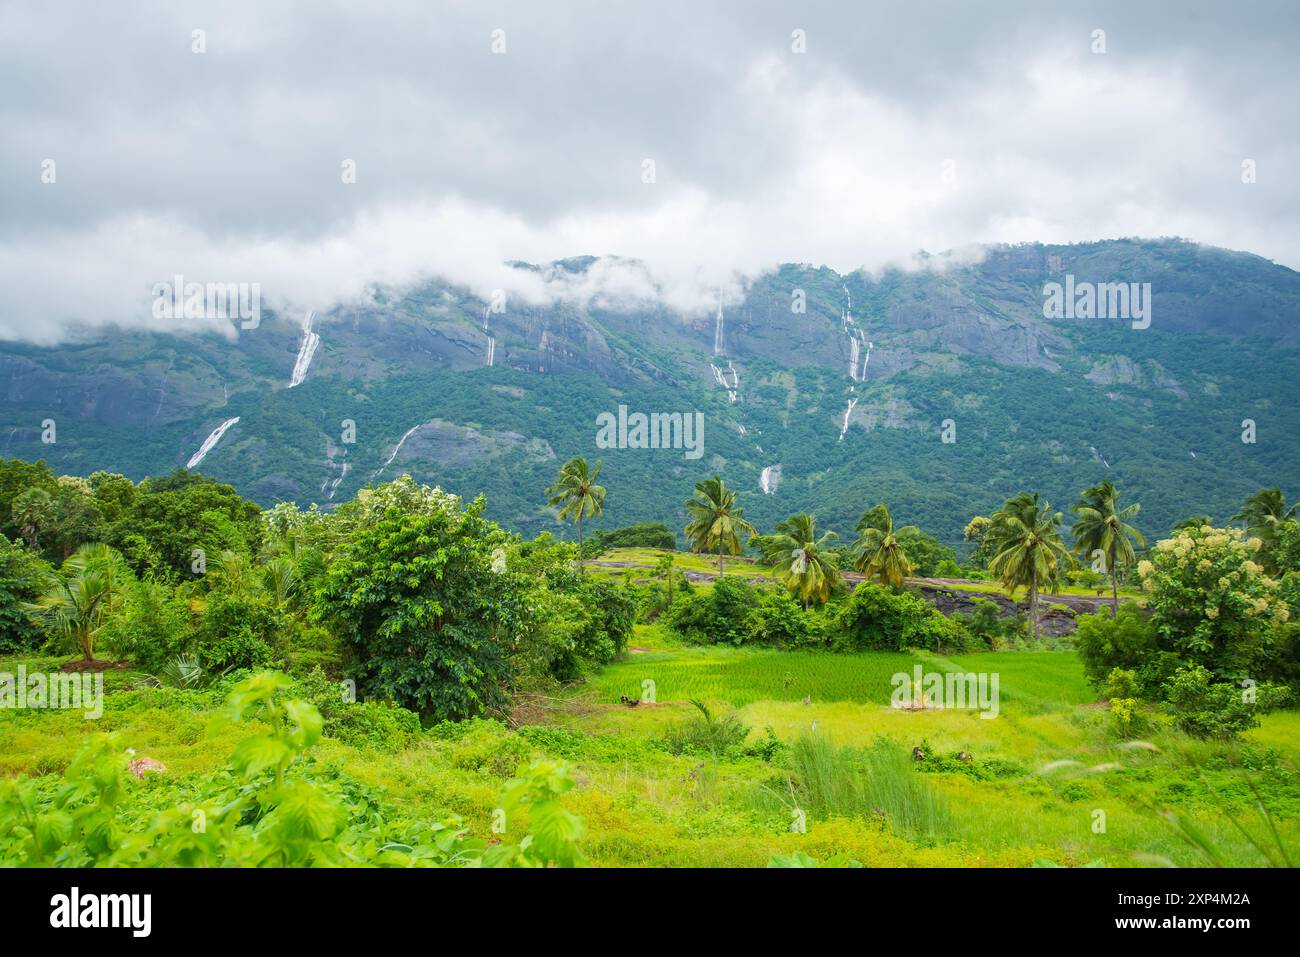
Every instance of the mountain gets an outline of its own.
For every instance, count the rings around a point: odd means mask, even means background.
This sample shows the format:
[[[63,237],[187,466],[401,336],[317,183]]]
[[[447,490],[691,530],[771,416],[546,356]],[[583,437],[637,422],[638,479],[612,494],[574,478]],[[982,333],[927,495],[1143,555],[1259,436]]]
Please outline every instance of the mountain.
[[[376,290],[367,302],[308,317],[271,316],[235,337],[101,331],[55,348],[0,342],[0,455],[45,460],[62,472],[120,471],[136,479],[190,463],[266,505],[289,499],[327,505],[401,472],[465,495],[487,494],[490,516],[527,534],[555,526],[541,492],[568,457],[602,458],[608,490],[604,528],[655,519],[678,525],[694,482],[715,470],[743,492],[741,503],[760,528],[804,509],[846,535],[865,507],[887,500],[899,523],[914,522],[954,545],[972,514],[986,514],[1017,490],[1038,490],[1064,511],[1082,488],[1106,476],[1143,505],[1138,527],[1157,535],[1186,514],[1231,515],[1246,495],[1267,484],[1293,489],[1300,446],[1300,274],[1259,257],[1177,240],[1121,240],[1063,246],[989,246],[976,256],[921,256],[913,268],[841,275],[825,267],[785,265],[748,283],[741,299],[693,317],[604,294],[531,305],[507,298],[503,311],[451,284],[431,280],[407,291]],[[687,449],[600,448],[597,442],[602,412],[617,418],[620,404],[630,413],[702,413],[705,439],[698,459]],[[1075,293],[1091,284],[1135,283],[1130,308],[1150,308],[1146,318],[1044,318],[1049,282]],[[585,257],[540,266],[514,264],[545,287],[579,288],[611,262]],[[1098,302],[1119,306],[1116,287],[1101,288]],[[58,426],[54,444],[41,442],[46,418]],[[1246,419],[1253,420],[1256,442],[1242,442]]]

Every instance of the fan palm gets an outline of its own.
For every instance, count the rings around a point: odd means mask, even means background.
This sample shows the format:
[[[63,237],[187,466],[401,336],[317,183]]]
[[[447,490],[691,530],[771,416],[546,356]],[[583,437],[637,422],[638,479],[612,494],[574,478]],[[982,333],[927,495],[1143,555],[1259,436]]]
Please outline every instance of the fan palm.
[[[828,532],[817,538],[814,517],[809,514],[797,514],[777,525],[776,534],[764,540],[764,557],[768,563],[779,570],[784,583],[791,592],[799,595],[806,610],[813,599],[820,604],[825,603],[839,583],[839,573],[823,548],[838,537],[834,532]]]
[[[580,568],[585,572],[585,566],[581,565],[583,554],[583,522],[585,517],[602,515],[606,489],[595,483],[603,465],[598,460],[593,470],[585,458],[577,457],[564,464],[560,472],[557,481],[546,489],[549,505],[561,507],[557,515],[561,521],[573,518],[577,521]]]
[[[859,535],[854,547],[855,553],[854,568],[869,578],[878,578],[882,584],[894,590],[900,589],[904,581],[912,572],[912,566],[904,549],[895,534],[891,515],[888,506],[882,503],[862,514],[855,528]]]
[[[994,515],[990,535],[994,536],[995,552],[988,567],[1011,593],[1020,586],[1027,588],[1034,640],[1038,638],[1038,595],[1045,588],[1054,594],[1059,588],[1061,566],[1070,564],[1071,558],[1060,536],[1061,513],[1052,513],[1049,503],[1039,501],[1038,494],[1022,493],[1007,501]]]
[[[719,576],[724,575],[723,554],[738,555],[742,548],[739,535],[756,535],[756,529],[743,518],[743,509],[736,505],[737,493],[727,487],[718,475],[696,484],[695,495],[686,505],[690,520],[683,531],[697,553],[717,552]]]
[[[93,658],[95,640],[102,626],[111,614],[120,607],[123,571],[115,553],[105,545],[85,545],[65,561],[58,575],[52,578],[46,591],[27,607],[28,613],[47,630],[79,648],[87,662]]]
[[[1128,570],[1136,560],[1133,544],[1144,546],[1144,537],[1129,522],[1140,510],[1140,504],[1134,503],[1121,509],[1118,505],[1119,494],[1114,485],[1108,480],[1088,488],[1072,509],[1079,518],[1071,528],[1076,551],[1084,558],[1094,558],[1100,553],[1111,581],[1112,595],[1112,617],[1117,616],[1118,601],[1117,590],[1120,574]]]

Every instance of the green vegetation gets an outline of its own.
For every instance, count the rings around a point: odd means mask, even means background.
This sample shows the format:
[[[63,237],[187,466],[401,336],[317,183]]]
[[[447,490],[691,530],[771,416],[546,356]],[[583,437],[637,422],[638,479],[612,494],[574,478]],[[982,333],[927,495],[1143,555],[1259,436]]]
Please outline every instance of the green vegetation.
[[[795,515],[760,537],[720,478],[701,481],[685,533],[693,553],[661,550],[664,529],[627,530],[628,541],[582,563],[580,549],[545,532],[527,541],[488,520],[483,497],[469,501],[400,476],[326,512],[285,503],[263,511],[210,479],[183,473],[137,484],[119,477],[51,478],[25,463],[0,462],[13,536],[0,545],[0,864],[51,866],[820,866],[1279,865],[1295,859],[1300,832],[1300,688],[1296,612],[1300,530],[1293,516],[1267,523],[1267,540],[1237,529],[1190,525],[1143,552],[1112,486],[1082,493],[1075,550],[1104,553],[1109,570],[1134,565],[1135,578],[1063,637],[1038,637],[1039,593],[1057,588],[1073,561],[1059,535],[1060,517],[1035,495],[1016,496],[974,532],[1006,590],[1027,589],[1028,619],[1009,603],[977,599],[946,615],[904,574],[912,560],[883,505],[864,514],[856,556],[873,581],[846,574],[812,514]],[[93,674],[105,691],[97,724],[85,708],[18,706],[12,678]],[[911,708],[896,698],[920,676],[994,689],[994,709],[946,698]],[[596,469],[567,467],[546,495],[578,519],[596,506]],[[28,487],[66,498],[63,526]],[[739,558],[746,545],[768,557],[766,567]],[[1119,600],[1140,584],[1143,601]]]

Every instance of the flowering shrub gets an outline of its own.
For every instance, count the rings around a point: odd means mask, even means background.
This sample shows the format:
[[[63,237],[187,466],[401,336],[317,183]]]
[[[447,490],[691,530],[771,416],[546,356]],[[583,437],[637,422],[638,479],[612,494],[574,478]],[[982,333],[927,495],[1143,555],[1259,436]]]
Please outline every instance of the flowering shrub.
[[[1161,648],[1175,653],[1184,661],[1204,665],[1219,679],[1260,678],[1279,627],[1289,619],[1289,609],[1279,594],[1278,582],[1266,574],[1259,557],[1260,539],[1246,538],[1241,530],[1203,525],[1157,543],[1149,559],[1138,562],[1138,573],[1151,597],[1149,605]]]

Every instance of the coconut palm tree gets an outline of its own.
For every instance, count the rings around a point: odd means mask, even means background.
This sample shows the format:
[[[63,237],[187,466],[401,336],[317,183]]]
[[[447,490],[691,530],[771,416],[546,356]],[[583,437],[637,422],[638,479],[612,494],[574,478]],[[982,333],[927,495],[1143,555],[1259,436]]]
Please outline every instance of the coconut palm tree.
[[[1059,588],[1061,566],[1070,564],[1071,560],[1060,534],[1061,513],[1052,513],[1049,502],[1040,502],[1038,494],[1022,493],[1008,500],[992,517],[993,525],[988,533],[994,537],[995,551],[988,568],[1012,594],[1018,586],[1027,588],[1034,640],[1038,638],[1038,595],[1045,588],[1054,594]]]
[[[31,617],[52,633],[79,647],[86,661],[92,660],[96,638],[103,624],[120,605],[124,572],[117,555],[104,544],[83,546],[65,561],[58,575],[52,578],[46,591],[26,608]]]
[[[281,557],[272,559],[266,563],[262,570],[263,585],[274,601],[277,607],[283,607],[294,597],[298,588],[298,569],[290,558]]]
[[[1112,593],[1112,616],[1116,618],[1118,605],[1117,590],[1119,577],[1135,563],[1136,557],[1133,545],[1143,546],[1146,540],[1129,522],[1140,510],[1140,503],[1134,503],[1121,509],[1118,505],[1119,494],[1114,485],[1108,480],[1087,488],[1072,509],[1079,518],[1071,528],[1076,552],[1084,559],[1094,558],[1100,553],[1111,581]]]
[[[576,457],[563,466],[555,483],[546,489],[549,505],[560,507],[557,517],[561,520],[576,519],[579,539],[579,566],[585,575],[585,567],[582,563],[583,555],[583,522],[585,517],[602,515],[606,491],[605,487],[595,484],[603,464],[598,460],[593,470],[585,458]]]
[[[1248,534],[1253,534],[1267,542],[1273,538],[1277,526],[1283,522],[1295,518],[1299,506],[1293,505],[1287,508],[1285,496],[1278,488],[1262,489],[1247,498],[1241,511],[1231,518],[1235,521],[1242,521]]]
[[[895,534],[891,515],[888,506],[882,503],[863,513],[854,529],[860,534],[854,546],[854,568],[868,578],[877,577],[883,585],[897,591],[902,588],[904,580],[912,573],[912,566],[904,549]]]
[[[696,483],[695,496],[685,504],[690,520],[683,530],[694,552],[703,553],[717,552],[719,576],[724,575],[723,554],[738,555],[742,549],[739,535],[757,535],[756,529],[743,518],[743,509],[736,506],[737,492],[727,488],[719,475]]]
[[[814,517],[807,513],[794,515],[776,526],[776,534],[765,539],[763,543],[765,561],[780,571],[783,582],[790,591],[799,595],[806,610],[813,599],[822,604],[828,601],[831,593],[839,585],[839,575],[831,558],[823,549],[839,536],[830,531],[817,538]]]

